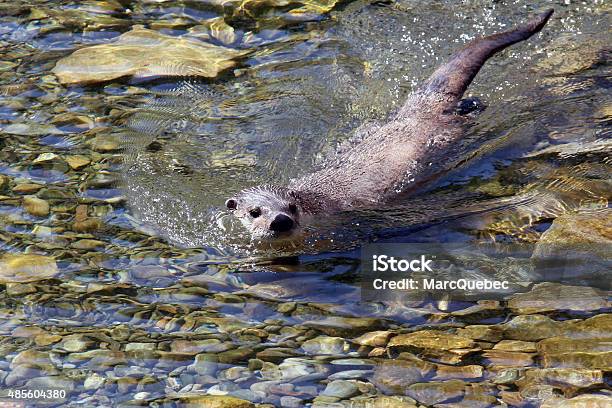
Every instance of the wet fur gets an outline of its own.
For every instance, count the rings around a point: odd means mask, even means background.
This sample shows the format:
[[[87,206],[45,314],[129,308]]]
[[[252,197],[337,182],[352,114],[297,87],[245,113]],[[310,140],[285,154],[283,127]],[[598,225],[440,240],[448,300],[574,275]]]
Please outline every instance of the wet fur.
[[[360,133],[360,141],[349,149],[341,150],[327,160],[320,170],[290,182],[288,186],[279,188],[263,187],[269,194],[265,194],[260,190],[245,190],[238,195],[243,206],[251,206],[255,201],[264,206],[278,207],[277,201],[292,201],[299,206],[300,214],[313,214],[328,213],[359,208],[372,208],[400,193],[408,192],[435,178],[448,169],[452,158],[462,140],[462,126],[468,119],[455,113],[455,108],[467,88],[486,60],[496,53],[513,44],[526,39],[541,30],[553,13],[551,9],[515,29],[474,40],[453,55],[448,62],[436,70],[423,86],[410,95],[401,109],[389,122],[380,126],[372,126]]]

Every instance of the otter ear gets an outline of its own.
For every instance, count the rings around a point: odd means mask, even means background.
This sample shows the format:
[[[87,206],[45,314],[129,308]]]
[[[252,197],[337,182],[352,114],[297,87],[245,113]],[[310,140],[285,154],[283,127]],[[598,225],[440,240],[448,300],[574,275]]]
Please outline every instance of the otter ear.
[[[235,210],[237,207],[237,200],[233,198],[229,198],[231,199],[226,200],[225,204],[228,209],[231,210]]]

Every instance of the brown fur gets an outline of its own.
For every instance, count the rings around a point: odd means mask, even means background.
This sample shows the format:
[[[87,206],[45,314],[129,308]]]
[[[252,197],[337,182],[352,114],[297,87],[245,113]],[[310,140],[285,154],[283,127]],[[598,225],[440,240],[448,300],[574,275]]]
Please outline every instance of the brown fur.
[[[281,204],[286,205],[288,200],[298,205],[300,215],[328,213],[357,208],[375,207],[399,193],[408,191],[436,177],[449,167],[450,160],[461,142],[463,134],[461,125],[467,120],[463,117],[454,114],[454,109],[465,91],[486,60],[496,53],[513,44],[526,39],[541,30],[553,13],[551,9],[515,29],[474,40],[453,55],[447,63],[438,68],[423,86],[409,96],[403,107],[389,122],[379,127],[367,128],[360,141],[352,147],[329,158],[321,169],[298,179],[292,180],[286,188],[275,189],[279,194],[278,203],[274,202],[274,194],[265,195],[267,202],[260,201],[261,194],[254,195],[247,190],[238,195],[236,213],[242,218],[257,200],[257,206],[272,210],[265,212],[273,215],[286,212]],[[267,220],[257,220],[258,225]]]

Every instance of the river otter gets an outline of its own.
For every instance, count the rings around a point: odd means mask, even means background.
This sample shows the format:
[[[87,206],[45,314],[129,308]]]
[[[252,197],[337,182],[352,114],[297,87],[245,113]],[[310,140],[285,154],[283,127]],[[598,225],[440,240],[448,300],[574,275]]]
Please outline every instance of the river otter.
[[[496,53],[511,45],[524,40],[541,30],[553,13],[552,8],[530,21],[511,30],[474,40],[453,55],[448,62],[438,68],[424,84],[410,95],[401,109],[383,126],[362,128],[359,142],[345,151],[338,152],[328,159],[320,170],[291,181],[285,187],[263,186],[246,189],[226,201],[226,207],[246,225],[254,240],[277,240],[292,239],[300,235],[301,228],[310,216],[354,209],[371,208],[379,205],[400,192],[410,191],[448,170],[450,159],[462,138],[462,125],[468,119],[457,114],[455,109],[466,89],[487,59]]]

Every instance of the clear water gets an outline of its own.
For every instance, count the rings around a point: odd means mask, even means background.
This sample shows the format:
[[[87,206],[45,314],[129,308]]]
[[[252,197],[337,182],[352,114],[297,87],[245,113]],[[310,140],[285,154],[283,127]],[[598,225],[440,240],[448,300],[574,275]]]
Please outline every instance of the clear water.
[[[32,340],[14,335],[16,328],[39,327],[62,336],[73,333],[109,333],[118,327],[128,327],[131,335],[111,346],[96,339],[89,349],[123,348],[129,342],[151,342],[165,352],[169,341],[211,334],[236,346],[265,348],[285,343],[277,339],[256,346],[229,333],[226,323],[251,328],[296,326],[325,316],[384,317],[391,327],[448,324],[453,318],[439,318],[435,301],[401,309],[361,303],[357,283],[360,244],[371,241],[408,242],[464,242],[479,239],[534,243],[555,217],[576,209],[606,208],[610,194],[610,96],[609,45],[610,7],[602,2],[458,2],[405,0],[391,3],[345,2],[318,21],[285,23],[236,19],[231,23],[242,38],[231,46],[252,50],[237,66],[213,80],[166,79],[144,82],[117,81],[95,86],[59,87],[48,74],[58,59],[83,46],[105,43],[137,24],[149,25],[183,17],[190,23],[161,31],[178,36],[199,20],[223,13],[213,3],[189,1],[119,1],[110,12],[104,2],[15,2],[0,19],[1,60],[16,63],[0,71],[0,119],[3,127],[17,123],[48,125],[62,111],[92,118],[92,130],[58,124],[59,132],[1,136],[0,173],[20,182],[40,182],[55,211],[49,219],[24,215],[7,190],[0,206],[1,250],[44,253],[57,259],[60,273],[55,279],[33,283],[35,291],[22,297],[1,292],[3,371],[9,372],[8,361],[19,352],[35,347]],[[488,62],[467,92],[484,100],[488,108],[476,116],[466,135],[477,142],[473,157],[417,197],[400,197],[387,208],[350,214],[322,227],[304,246],[282,251],[253,251],[243,233],[221,209],[226,198],[245,187],[265,183],[280,184],[313,170],[321,160],[365,121],[382,121],[401,105],[407,94],[454,51],[476,36],[503,30],[553,4],[556,14],[541,34],[498,55]],[[102,393],[117,403],[131,400],[137,391],[147,390],[149,402],[164,400],[169,372],[194,361],[169,353],[151,359],[135,356],[127,365],[147,367],[157,380],[145,388],[109,386]],[[93,155],[88,143],[97,131],[120,136],[123,150],[97,159],[98,166],[75,172],[60,166],[31,164],[40,153]],[[67,246],[74,205],[85,202],[105,225],[91,237],[104,242],[101,250],[75,250]],[[56,375],[74,375],[77,386],[67,399],[74,406],[95,406],[94,391],[83,389],[84,378],[94,371],[109,374],[103,361],[73,362],[65,352],[59,352]],[[277,311],[278,305],[294,301],[300,306],[290,316]],[[53,19],[31,20],[29,8],[45,10]],[[83,14],[63,20],[51,11],[75,10]],[[108,14],[116,19],[100,27],[94,23]],[[164,144],[161,151],[146,150],[153,140]],[[33,378],[50,374],[39,368],[27,374]],[[494,318],[489,323],[503,322],[507,315]],[[247,366],[248,357],[231,366]],[[323,362],[333,372],[340,366]],[[52,229],[41,235],[40,226]]]

